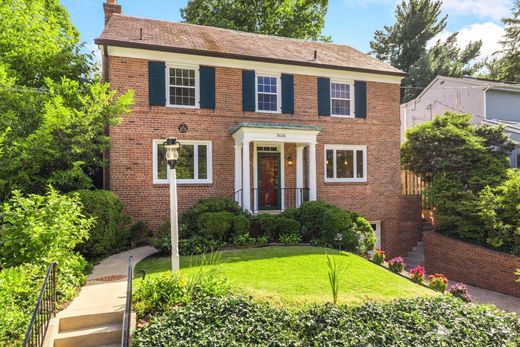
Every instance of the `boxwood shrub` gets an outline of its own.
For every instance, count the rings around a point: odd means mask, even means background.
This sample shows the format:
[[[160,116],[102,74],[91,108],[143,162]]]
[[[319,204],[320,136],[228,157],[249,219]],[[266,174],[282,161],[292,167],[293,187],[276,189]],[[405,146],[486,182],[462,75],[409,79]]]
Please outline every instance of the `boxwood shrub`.
[[[520,324],[516,314],[508,314],[491,306],[481,305],[468,305],[457,299],[448,297],[405,299],[385,304],[367,303],[354,307],[326,305],[313,307],[294,312],[281,308],[275,308],[263,303],[254,303],[249,300],[231,296],[232,297],[211,298],[207,297],[180,305],[167,312],[157,316],[148,324],[136,330],[134,342],[137,347],[160,346],[426,346],[518,346],[520,342]]]

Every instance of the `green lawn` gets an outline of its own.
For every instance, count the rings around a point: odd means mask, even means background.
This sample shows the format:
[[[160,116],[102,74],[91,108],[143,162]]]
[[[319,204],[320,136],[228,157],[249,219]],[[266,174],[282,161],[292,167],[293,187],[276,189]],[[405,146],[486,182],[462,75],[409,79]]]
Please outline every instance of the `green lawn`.
[[[225,251],[221,252],[221,263],[217,265],[229,282],[234,292],[250,296],[261,301],[267,301],[272,304],[293,307],[315,303],[325,303],[331,301],[330,287],[328,281],[328,272],[325,252],[334,257],[341,268],[339,295],[338,302],[342,304],[356,304],[366,300],[379,301],[387,301],[398,298],[407,298],[421,296],[433,296],[438,294],[428,289],[415,284],[380,267],[359,256],[344,252],[340,254],[335,250],[317,247],[297,246],[287,247],[273,246],[269,247]],[[170,257],[151,257],[137,264],[135,273],[144,268],[148,274],[170,271]],[[197,269],[198,257],[181,257],[181,275],[188,276]],[[137,286],[141,279],[135,279]]]

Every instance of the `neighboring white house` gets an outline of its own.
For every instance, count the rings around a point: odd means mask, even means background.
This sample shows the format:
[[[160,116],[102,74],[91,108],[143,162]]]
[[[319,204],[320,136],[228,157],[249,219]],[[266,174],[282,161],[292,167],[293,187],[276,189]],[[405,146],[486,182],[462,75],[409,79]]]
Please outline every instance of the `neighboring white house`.
[[[401,105],[401,141],[403,141],[406,130],[418,124],[432,120],[435,116],[449,111],[461,113],[467,113],[472,115],[472,124],[505,124],[505,131],[510,135],[512,139],[519,143],[516,148],[511,154],[511,167],[520,167],[520,84],[506,83],[466,77],[462,78],[456,78],[441,76],[437,76],[421,93],[417,98]]]

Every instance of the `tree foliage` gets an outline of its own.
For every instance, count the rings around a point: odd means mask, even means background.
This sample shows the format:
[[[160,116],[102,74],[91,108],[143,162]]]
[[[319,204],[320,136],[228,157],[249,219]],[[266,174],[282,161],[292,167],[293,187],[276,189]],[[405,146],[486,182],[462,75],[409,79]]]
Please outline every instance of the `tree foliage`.
[[[480,69],[481,64],[473,64],[474,59],[480,55],[481,41],[470,42],[465,48],[461,49],[457,44],[457,32],[451,35],[444,41],[438,40],[431,48],[427,48],[427,43],[444,30],[447,24],[447,16],[441,17],[442,0],[407,0],[398,4],[395,14],[395,24],[391,26],[385,26],[383,30],[377,30],[370,45],[374,56],[409,74],[403,81],[402,101],[405,102],[414,98],[438,75],[443,75],[453,77],[460,77],[464,75],[472,75]]]
[[[184,21],[189,23],[238,30],[248,32],[295,38],[301,39],[324,40],[331,40],[321,35],[324,24],[324,19],[328,6],[328,0],[207,0],[190,0],[185,8],[181,9],[181,14]]]
[[[478,57],[480,53],[480,49],[482,45],[482,41],[471,42],[464,48],[460,48],[457,43],[457,39],[458,33],[454,33],[444,41],[439,40],[408,69],[409,75],[402,81],[405,87],[403,101],[411,100],[418,96],[424,87],[425,87],[438,75],[454,77],[462,77],[468,75],[474,75],[482,67],[482,63],[474,63],[474,59]]]
[[[377,30],[374,35],[374,40],[369,43],[373,54],[380,60],[388,62],[393,66],[407,72],[411,66],[419,60],[426,52],[426,48],[427,42],[433,38],[445,28],[447,23],[447,15],[440,19],[442,0],[412,0],[408,1],[402,1],[397,7],[395,14],[396,21],[394,25],[384,27],[384,30]]]
[[[82,54],[79,50],[83,47],[79,42],[79,33],[70,21],[69,15],[65,8],[56,0],[31,0],[27,1],[11,0],[1,0],[0,7],[0,64],[9,67],[11,74],[16,80],[17,84],[34,87],[40,87],[45,85],[45,77],[56,81],[63,77],[75,80],[89,81],[95,68],[92,62],[92,54]]]
[[[520,82],[520,0],[516,0],[512,12],[512,17],[501,19],[505,27],[505,33],[503,39],[500,43],[502,47],[502,51],[496,52],[502,56],[496,57],[487,63],[487,67],[489,71],[488,77],[500,80]]]
[[[489,126],[485,125],[473,126],[469,124],[471,116],[451,113],[447,113],[429,122],[423,123],[407,131],[406,140],[401,147],[401,160],[404,168],[415,173],[429,184],[425,192],[435,210],[435,217],[439,222],[438,230],[448,235],[482,244],[492,248],[513,251],[512,236],[518,226],[518,219],[511,221],[507,216],[511,214],[511,209],[517,209],[516,205],[505,207],[509,203],[515,204],[514,199],[504,198],[510,194],[505,191],[515,192],[513,188],[496,188],[502,186],[508,177],[509,160],[508,153],[514,149],[514,143],[503,131],[503,126]],[[500,208],[499,201],[509,201]],[[489,205],[493,199],[498,199],[493,205]],[[501,221],[506,224],[511,223],[502,228]]]
[[[64,7],[56,0],[39,0],[25,1],[3,0],[0,7],[0,96],[0,139],[2,146],[0,153],[0,200],[5,199],[13,189],[19,189],[29,193],[42,193],[49,184],[65,191],[92,187],[91,176],[101,167],[101,153],[109,145],[105,132],[106,126],[115,124],[128,112],[133,100],[132,91],[121,95],[101,82],[92,74],[95,70],[90,54],[81,53],[78,33],[71,23]]]

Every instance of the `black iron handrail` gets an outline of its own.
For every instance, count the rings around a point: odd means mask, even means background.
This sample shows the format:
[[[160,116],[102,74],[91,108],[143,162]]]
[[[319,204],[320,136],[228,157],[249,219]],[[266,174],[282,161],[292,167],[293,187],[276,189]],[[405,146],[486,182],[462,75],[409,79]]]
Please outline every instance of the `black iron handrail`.
[[[126,301],[124,314],[123,318],[123,322],[122,341],[121,343],[122,347],[129,347],[130,333],[131,309],[132,309],[131,305],[132,301],[132,291],[133,269],[133,258],[131,255],[128,260],[128,269],[127,284]]]
[[[230,199],[237,202],[241,207],[242,205],[242,189],[240,189],[234,192],[234,193],[230,195]]]
[[[290,208],[298,207],[298,204],[302,204],[304,202],[309,200],[309,188],[288,188],[275,188],[269,193],[277,195],[276,201],[278,204],[278,206],[273,206],[266,208],[269,210],[275,210],[284,211]],[[255,213],[261,212],[261,211],[266,209],[261,207],[261,199],[260,195],[261,191],[259,188],[253,188],[252,191],[251,202],[252,200],[252,212]],[[256,207],[254,202],[256,198]],[[282,203],[282,198],[283,200],[283,206]],[[298,200],[296,199],[298,196]]]
[[[23,343],[23,347],[39,347],[43,346],[50,320],[55,315],[57,307],[56,282],[56,269],[57,263],[53,262],[48,267],[46,275],[39,296]]]

